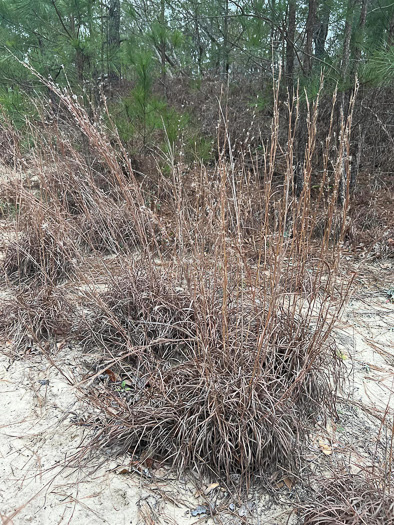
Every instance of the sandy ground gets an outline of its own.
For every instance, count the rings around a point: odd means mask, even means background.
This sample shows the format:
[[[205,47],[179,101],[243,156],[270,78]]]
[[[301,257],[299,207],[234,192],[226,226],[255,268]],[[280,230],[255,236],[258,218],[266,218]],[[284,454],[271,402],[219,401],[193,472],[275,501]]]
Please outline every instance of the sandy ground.
[[[73,459],[73,454],[83,446],[87,432],[85,428],[72,422],[74,415],[82,413],[75,391],[66,378],[75,378],[79,372],[75,364],[76,354],[66,347],[57,357],[60,369],[55,368],[43,355],[33,355],[22,361],[12,361],[3,355],[0,360],[0,391],[1,401],[0,424],[0,506],[3,523],[21,524],[25,523],[38,524],[81,523],[89,525],[100,523],[135,524],[146,514],[161,513],[165,523],[183,523],[185,513],[189,507],[193,510],[193,503],[177,506],[167,502],[163,510],[159,502],[164,496],[154,497],[156,487],[135,474],[122,474],[123,469],[128,472],[130,460],[126,458],[108,459],[104,457],[96,458],[83,466]],[[167,477],[165,490],[170,501],[172,487]],[[180,487],[187,496],[186,486]],[[160,491],[159,482],[156,489]]]
[[[80,355],[66,346],[57,353],[55,365],[39,351],[33,352],[21,360],[13,360],[6,355],[13,343],[8,341],[0,354],[0,512],[3,524],[55,525],[68,523],[85,525],[107,523],[126,524],[149,523],[189,524],[194,523],[263,523],[267,525],[277,525],[296,522],[295,516],[288,521],[291,505],[273,505],[268,497],[257,493],[246,503],[219,498],[221,487],[216,487],[207,495],[201,495],[191,483],[179,479],[170,471],[136,473],[130,466],[130,458],[109,459],[99,456],[82,466],[72,456],[85,445],[89,429],[75,423],[75,416],[83,410],[72,382],[86,372],[79,363]],[[357,470],[360,461],[366,463],[375,453],[374,445],[379,428],[379,419],[386,409],[394,411],[394,305],[389,303],[383,292],[369,291],[357,295],[349,304],[336,330],[336,338],[349,373],[348,391],[343,396],[340,413],[340,424],[330,427],[331,435],[326,441],[329,453],[323,454],[324,445],[317,439],[311,441],[310,449],[312,461],[318,460],[333,465],[338,457],[352,447],[359,460],[350,468]],[[208,518],[209,506],[219,505],[216,517]],[[284,487],[285,496],[291,501],[292,487]]]

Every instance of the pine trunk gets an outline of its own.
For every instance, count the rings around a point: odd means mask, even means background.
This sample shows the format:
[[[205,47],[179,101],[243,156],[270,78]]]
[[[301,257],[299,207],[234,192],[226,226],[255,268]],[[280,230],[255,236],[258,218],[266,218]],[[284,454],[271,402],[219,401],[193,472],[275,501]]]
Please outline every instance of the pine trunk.
[[[328,34],[330,11],[331,11],[329,2],[327,0],[323,0],[320,10],[318,23],[317,24],[317,29],[314,36],[315,48],[315,53],[316,57],[321,59],[325,56],[326,52],[325,47]]]
[[[297,143],[297,163],[294,176],[295,182],[296,195],[300,196],[304,187],[304,175],[305,151],[308,139],[307,118],[307,106],[305,101],[300,104],[299,117],[299,121]],[[313,39],[316,22],[316,0],[309,0],[309,5],[308,16],[306,26],[306,42],[304,52],[303,68],[306,79],[310,77],[312,72],[313,46]]]
[[[120,63],[119,59],[120,39],[120,0],[110,0],[108,15],[108,70],[110,84],[116,83],[120,77]]]
[[[294,87],[294,59],[295,55],[294,50],[294,44],[296,28],[296,4],[295,0],[290,0],[288,8],[288,23],[286,39],[286,74],[287,86],[290,98],[292,98],[292,95]]]

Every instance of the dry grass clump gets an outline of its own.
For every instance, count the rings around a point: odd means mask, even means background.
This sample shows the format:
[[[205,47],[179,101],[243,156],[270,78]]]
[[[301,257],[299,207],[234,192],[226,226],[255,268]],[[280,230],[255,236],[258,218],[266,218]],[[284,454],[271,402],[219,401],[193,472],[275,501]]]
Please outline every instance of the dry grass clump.
[[[168,269],[154,276],[138,270],[119,280],[109,293],[100,296],[103,305],[85,334],[85,341],[103,348],[114,368],[121,361],[120,373],[129,385],[141,385],[128,388],[126,398],[111,390],[94,401],[107,416],[107,423],[92,445],[114,444],[126,451],[137,453],[148,446],[152,457],[169,461],[180,470],[192,468],[210,475],[222,476],[229,484],[238,479],[248,482],[256,475],[265,477],[280,469],[295,471],[299,465],[302,448],[309,430],[316,418],[335,414],[335,387],[339,384],[340,362],[323,321],[312,327],[309,315],[294,315],[279,300],[275,309],[264,301],[264,289],[253,289],[240,299],[238,288],[218,289],[205,278],[203,285],[191,285],[185,290],[175,286]],[[201,293],[201,286],[205,286],[205,294]]]
[[[54,283],[71,276],[75,259],[82,258],[88,271],[75,274],[73,284],[81,300],[79,339],[86,348],[99,350],[117,381],[105,389],[94,388],[88,395],[106,417],[102,431],[96,434],[90,446],[113,444],[135,454],[147,447],[153,456],[172,462],[179,470],[193,469],[220,476],[228,482],[250,482],[254,476],[265,476],[279,470],[296,471],[308,432],[316,419],[335,414],[335,393],[341,382],[340,365],[330,334],[347,296],[347,286],[335,288],[339,251],[330,237],[350,131],[350,121],[343,122],[334,160],[335,172],[332,176],[326,170],[318,198],[312,202],[310,185],[316,137],[317,100],[310,109],[304,191],[296,199],[294,191],[294,130],[289,130],[283,157],[279,162],[279,83],[275,83],[275,102],[270,140],[264,146],[264,161],[248,167],[231,159],[227,123],[221,122],[219,162],[213,167],[201,168],[198,181],[177,162],[173,152],[168,154],[168,176],[162,176],[163,188],[153,196],[143,191],[152,185],[138,183],[116,130],[106,130],[93,121],[74,98],[40,77],[75,121],[78,131],[85,136],[86,158],[70,142],[62,161],[68,165],[64,180],[56,170],[40,172],[40,195],[35,199],[41,214],[33,218],[21,207],[18,240],[7,252],[5,266],[7,275],[21,280],[33,277],[44,283]],[[95,280],[92,254],[86,254],[86,245],[99,252],[122,253],[116,260],[118,276],[113,274],[113,257],[101,257],[97,265],[101,270],[100,281]],[[318,244],[313,237],[318,205],[324,200],[327,212],[325,231]],[[46,141],[45,158],[62,159],[61,141]],[[103,186],[86,159],[93,153],[99,160],[107,183]],[[280,182],[273,181],[277,162],[286,169]],[[331,153],[332,132],[326,143],[325,166]],[[149,214],[145,205],[152,196],[157,208]],[[345,224],[347,202],[338,212]],[[108,276],[103,294],[99,288],[104,273]],[[324,181],[334,190],[326,199]],[[294,122],[293,109],[289,106],[288,122]],[[252,236],[251,256],[247,246]]]
[[[118,205],[113,202],[108,202],[105,206],[95,207],[78,216],[77,220],[79,235],[79,239],[82,244],[93,250],[106,254],[126,253],[134,250],[142,244],[135,226],[134,219],[129,212],[127,205],[123,204]],[[145,220],[149,221],[148,214]]]
[[[5,339],[11,340],[16,350],[25,350],[41,342],[53,341],[58,337],[68,336],[72,325],[73,315],[73,309],[65,297],[63,291],[48,285],[41,288],[17,293],[15,297],[2,301],[1,310],[0,332]]]
[[[345,236],[345,241],[354,251],[377,259],[394,256],[394,217],[392,212],[394,204],[394,192],[393,177],[389,174],[384,175],[378,173],[373,175],[367,174],[360,174],[358,185],[352,199],[349,224]]]
[[[3,109],[4,108],[0,108],[0,168],[1,165],[14,167],[17,161],[17,157],[19,152],[19,146],[20,138],[17,132],[12,125],[5,116]]]
[[[14,222],[14,234],[6,247],[2,264],[2,272],[5,278],[16,284],[54,285],[68,278],[73,275],[78,257],[78,251],[74,241],[75,233],[69,215],[57,202],[49,199],[47,195],[42,195],[39,189],[33,189],[29,187],[29,182],[21,179],[10,185],[14,192],[14,198],[17,203],[17,212]]]
[[[394,525],[394,495],[388,489],[383,487],[381,478],[362,475],[344,474],[320,482],[318,492],[314,501],[305,509],[303,525]]]
[[[35,198],[56,211],[55,218],[60,221],[66,220],[74,231],[72,235],[68,233],[80,247],[105,254],[129,253],[142,246],[155,247],[156,237],[159,233],[158,223],[154,214],[145,205],[145,200],[134,176],[130,161],[121,145],[117,145],[116,141],[121,139],[111,135],[111,131],[103,128],[101,120],[94,122],[73,97],[61,95],[62,101],[66,107],[62,108],[62,118],[47,128],[32,131],[35,143],[31,161],[33,171],[37,174],[35,181],[38,188]],[[46,159],[44,165],[37,151]],[[70,123],[74,116],[77,126]],[[42,109],[44,118],[46,110]]]
[[[16,283],[20,283],[53,284],[61,282],[73,273],[75,266],[75,251],[69,236],[69,232],[65,232],[63,222],[54,222],[49,217],[47,221],[38,219],[26,226],[23,232],[18,232],[18,238],[10,242],[6,250],[3,265],[3,270],[7,278]]]
[[[17,189],[18,183],[11,178],[16,175],[13,172],[2,175],[0,172],[0,218],[3,219],[11,217],[16,213],[18,203],[17,200]],[[1,171],[1,165],[0,168]]]
[[[134,268],[122,272],[121,276],[111,278],[107,280],[106,291],[100,294],[87,294],[85,304],[92,312],[88,315],[80,334],[81,341],[87,348],[98,347],[110,354],[119,356],[133,348],[145,348],[159,353],[166,357],[173,353],[179,353],[184,345],[195,337],[195,325],[193,317],[193,307],[191,298],[182,288],[174,286],[169,277],[151,267],[137,264]]]
[[[307,366],[295,358],[288,368],[284,364],[286,359],[278,354],[276,360],[272,355],[267,361],[267,370],[262,369],[256,373],[253,358],[237,359],[238,369],[234,368],[234,359],[221,358],[214,354],[205,360],[196,358],[165,370],[158,369],[143,377],[146,385],[144,392],[139,391],[137,401],[127,404],[122,400],[117,404],[111,403],[112,416],[109,425],[110,431],[105,429],[107,443],[123,445],[123,450],[136,453],[148,446],[153,458],[170,461],[181,471],[188,468],[224,478],[228,483],[239,480],[249,483],[255,475],[266,477],[281,469],[293,472],[297,470],[307,430],[317,415],[324,411],[324,405],[318,405],[322,397],[333,399],[323,374],[321,378],[317,367],[306,373]],[[296,382],[295,370],[299,367],[305,375],[305,381]],[[287,377],[281,376],[280,372],[287,368]]]

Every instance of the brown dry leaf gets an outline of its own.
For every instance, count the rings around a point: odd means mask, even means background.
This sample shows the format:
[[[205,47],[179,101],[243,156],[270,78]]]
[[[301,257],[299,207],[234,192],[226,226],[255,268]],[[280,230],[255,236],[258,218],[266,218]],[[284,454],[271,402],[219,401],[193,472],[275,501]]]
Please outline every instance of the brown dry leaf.
[[[152,469],[154,465],[154,459],[150,457],[146,457],[148,458],[145,458],[144,463],[148,469]]]
[[[56,344],[57,348],[57,350],[60,350],[65,346],[66,342],[67,341],[62,340],[64,341],[59,342]]]
[[[285,477],[287,478],[284,478],[279,482],[276,484],[276,488],[280,489],[284,487],[285,486],[289,489],[287,490],[291,490],[293,486],[293,482],[289,479],[291,478]]]
[[[103,372],[103,373],[109,376],[110,381],[115,382],[117,381],[117,377],[115,373],[112,370],[108,369]]]
[[[130,474],[131,472],[131,471],[128,467],[122,466],[120,467],[118,467],[115,472],[116,472],[116,474],[124,475],[125,474]]]
[[[207,495],[211,492],[218,487],[219,487],[219,483],[216,482],[211,484],[204,490],[204,494]]]
[[[287,477],[283,479],[284,482],[287,488],[290,490],[292,489],[293,485],[292,481],[288,478]]]

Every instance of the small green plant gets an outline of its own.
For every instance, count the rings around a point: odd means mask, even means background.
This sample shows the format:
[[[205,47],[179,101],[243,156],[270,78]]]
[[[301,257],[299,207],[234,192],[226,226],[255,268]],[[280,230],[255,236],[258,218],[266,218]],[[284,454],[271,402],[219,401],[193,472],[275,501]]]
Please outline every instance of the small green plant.
[[[133,57],[136,79],[135,86],[116,108],[111,108],[121,139],[126,143],[138,138],[144,148],[155,145],[165,150],[174,144],[189,124],[189,117],[187,113],[181,114],[167,104],[168,103],[153,92],[154,80],[154,61],[151,53],[141,52]]]
[[[348,359],[348,355],[340,350],[338,348],[337,350],[337,355],[340,359],[344,361]]]
[[[143,149],[155,146],[165,152],[175,149],[178,153],[182,152],[185,157],[186,162],[201,161],[210,161],[212,157],[212,141],[202,135],[191,120],[189,113],[178,111],[172,107],[161,97],[154,93],[153,57],[146,53],[140,53],[134,57],[136,80],[134,88],[130,91],[129,95],[122,99],[120,103],[110,109],[121,139],[124,143],[138,148],[142,144]],[[179,144],[180,148],[174,148],[174,144]]]
[[[115,388],[115,391],[120,392],[127,392],[132,390],[133,389],[129,386],[130,382],[126,380],[123,380],[120,385]]]

